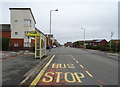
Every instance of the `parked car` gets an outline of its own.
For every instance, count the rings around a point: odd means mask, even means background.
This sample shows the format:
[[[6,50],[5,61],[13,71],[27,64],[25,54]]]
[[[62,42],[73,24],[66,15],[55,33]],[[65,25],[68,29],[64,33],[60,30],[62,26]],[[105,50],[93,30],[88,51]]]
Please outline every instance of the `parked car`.
[[[53,48],[56,48],[56,45],[54,45]]]

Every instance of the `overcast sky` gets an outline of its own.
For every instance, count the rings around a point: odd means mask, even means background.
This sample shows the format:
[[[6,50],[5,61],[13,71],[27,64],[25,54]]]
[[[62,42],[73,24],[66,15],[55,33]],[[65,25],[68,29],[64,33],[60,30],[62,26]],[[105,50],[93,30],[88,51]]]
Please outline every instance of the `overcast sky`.
[[[31,8],[36,21],[36,27],[45,33],[49,33],[49,18],[50,10],[54,10],[57,9],[60,11],[52,11],[52,32],[57,40],[62,44],[69,41],[73,42],[79,40],[83,40],[83,30],[80,28],[85,28],[86,33],[85,37],[87,40],[91,39],[103,39],[110,40],[110,36],[111,32],[114,32],[113,39],[117,39],[118,37],[118,0],[30,0],[26,2],[25,0],[21,0],[21,2],[17,2],[16,0],[12,0],[10,3],[10,0],[1,0],[0,3],[0,24],[10,23],[10,13],[9,8],[24,7]]]

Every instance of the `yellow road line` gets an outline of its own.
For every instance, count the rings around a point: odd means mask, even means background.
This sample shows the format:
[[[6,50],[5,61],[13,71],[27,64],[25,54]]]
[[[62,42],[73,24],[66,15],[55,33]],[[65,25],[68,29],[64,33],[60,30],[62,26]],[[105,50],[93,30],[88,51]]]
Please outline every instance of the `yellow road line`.
[[[90,77],[94,77],[87,71],[86,72]]]
[[[46,70],[48,66],[51,62],[55,56],[54,54],[48,63],[47,63],[41,71],[37,76],[32,82],[29,87],[32,87],[30,86],[34,87],[38,82],[39,81]]]
[[[84,68],[84,66],[82,65],[79,66],[82,68]]]
[[[103,85],[99,85],[99,87],[103,87]]]

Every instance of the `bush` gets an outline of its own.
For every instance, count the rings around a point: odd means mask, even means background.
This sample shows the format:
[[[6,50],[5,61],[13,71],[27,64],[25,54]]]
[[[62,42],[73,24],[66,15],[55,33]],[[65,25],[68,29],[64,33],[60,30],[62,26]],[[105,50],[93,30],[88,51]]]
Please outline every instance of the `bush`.
[[[87,50],[88,49],[92,49],[92,46],[86,45]]]
[[[104,51],[109,51],[111,49],[107,46],[99,46],[99,50]]]
[[[89,49],[98,50],[105,51],[109,51],[111,49],[107,46],[88,46],[87,44],[86,48]]]
[[[94,50],[98,50],[98,46],[92,46],[93,51]]]

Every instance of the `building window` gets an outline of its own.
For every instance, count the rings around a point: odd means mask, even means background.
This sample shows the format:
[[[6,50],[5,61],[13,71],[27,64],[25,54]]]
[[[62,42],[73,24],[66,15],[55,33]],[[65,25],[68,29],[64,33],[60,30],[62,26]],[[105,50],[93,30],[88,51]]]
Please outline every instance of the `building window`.
[[[30,44],[30,42],[25,42],[24,45],[24,47],[31,47]]]
[[[18,32],[15,32],[15,35],[18,35]]]
[[[28,27],[31,27],[31,20],[29,19],[24,19],[24,25]]]
[[[18,43],[14,43],[14,47],[18,47]]]
[[[14,23],[17,24],[18,22],[18,20],[14,20]]]
[[[25,37],[28,32],[29,34],[29,31],[24,31]]]

